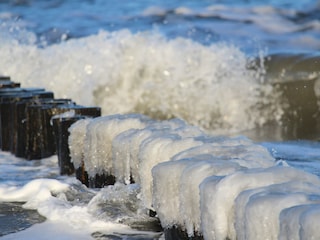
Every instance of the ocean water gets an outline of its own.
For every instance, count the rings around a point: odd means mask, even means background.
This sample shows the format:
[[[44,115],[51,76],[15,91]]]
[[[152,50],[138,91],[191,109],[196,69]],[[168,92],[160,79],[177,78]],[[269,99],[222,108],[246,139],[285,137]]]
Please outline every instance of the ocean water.
[[[103,115],[137,113],[162,121],[166,128],[180,122],[167,125],[167,120],[174,118],[183,119],[187,125],[196,127],[191,134],[218,138],[212,142],[227,151],[218,155],[236,158],[228,140],[220,141],[220,136],[232,139],[251,139],[254,143],[250,149],[258,159],[264,159],[266,154],[260,147],[269,152],[276,165],[289,166],[320,177],[320,154],[319,150],[320,118],[319,114],[320,86],[320,2],[315,0],[289,1],[244,1],[239,0],[221,1],[216,0],[186,1],[125,1],[81,0],[63,1],[9,0],[0,2],[0,75],[7,75],[25,87],[43,87],[54,92],[56,98],[70,98],[83,106],[101,106]],[[138,155],[143,159],[154,158],[156,162],[142,164],[141,168],[148,169],[148,175],[141,175],[137,169],[130,169],[141,182],[127,185],[129,176],[121,173],[123,166],[115,166],[116,173],[123,181],[103,189],[87,189],[72,177],[59,176],[56,156],[38,161],[27,161],[16,158],[5,152],[1,152],[0,183],[0,239],[89,239],[164,239],[163,235],[152,218],[146,214],[146,208],[168,200],[160,196],[169,195],[161,186],[166,186],[174,192],[178,190],[160,178],[155,186],[158,193],[154,201],[149,199],[151,188],[146,184],[150,181],[152,164],[209,140],[183,141],[187,134],[174,131],[145,142]],[[234,206],[238,206],[237,216],[246,216],[249,224],[260,216],[254,212],[256,204],[265,200],[265,209],[280,196],[279,189],[264,189],[261,182],[259,192],[241,191],[233,187]],[[184,168],[197,176],[201,189],[212,188],[222,191],[224,185],[213,178],[203,182],[205,164],[195,167],[184,163],[182,158],[190,157],[188,152],[176,157],[177,163],[167,167],[174,169],[173,176],[180,174],[184,184],[190,180],[181,172]],[[135,132],[127,132],[122,128],[110,140],[121,156],[125,156],[133,141],[136,145],[143,138],[150,137],[162,127],[151,126],[141,135]],[[168,227],[173,220],[186,224],[189,232],[200,229],[210,239],[207,226],[200,227],[197,219],[185,223],[182,216],[173,216],[169,210],[177,205],[165,205],[156,209],[164,219],[161,224]],[[311,235],[320,236],[318,231],[310,229],[304,214],[300,219],[300,225],[306,224],[297,239],[308,239]],[[297,216],[298,212],[319,211],[314,199],[314,208],[310,206],[292,211],[284,210],[278,214],[285,221],[285,216]],[[300,206],[303,197],[291,194],[288,190],[286,203]],[[160,157],[150,150],[152,146],[165,149],[166,153]],[[237,162],[227,166],[226,176],[243,163]],[[204,211],[211,197],[204,194],[200,193]],[[167,169],[165,164],[155,168],[155,175],[163,176],[162,168]],[[247,149],[247,140],[235,140],[241,149]],[[246,213],[241,212],[246,201],[253,196]],[[290,235],[294,236],[294,223],[287,223]],[[301,187],[305,194],[315,194],[313,190]],[[248,228],[245,237],[256,233],[253,228]],[[224,218],[219,215],[217,219],[211,220],[221,229],[217,221]],[[89,161],[90,170],[95,174],[94,163]],[[229,237],[237,231],[237,227],[228,231]],[[269,198],[261,198],[266,191],[270,194]],[[272,229],[281,232],[279,238],[285,235],[281,229]],[[182,195],[187,199],[193,200],[193,196]],[[226,222],[237,223],[237,218]],[[220,232],[217,238],[222,239],[224,235]],[[101,166],[111,168],[102,161]],[[281,186],[289,190],[293,186]],[[289,209],[289,205],[283,205],[283,209]],[[225,178],[227,183],[233,179]],[[209,220],[211,216],[202,216]],[[215,169],[210,162],[210,169]]]

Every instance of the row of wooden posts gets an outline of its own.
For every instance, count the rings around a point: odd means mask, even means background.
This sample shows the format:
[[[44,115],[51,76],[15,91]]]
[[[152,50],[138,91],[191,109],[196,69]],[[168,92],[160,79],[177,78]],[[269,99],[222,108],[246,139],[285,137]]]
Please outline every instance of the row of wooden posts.
[[[0,76],[0,147],[2,151],[10,152],[17,157],[29,160],[34,160],[46,158],[56,154],[58,157],[58,161],[61,175],[68,175],[73,174],[75,170],[69,155],[68,140],[69,133],[68,128],[79,119],[96,117],[101,116],[101,108],[97,107],[85,107],[77,104],[70,99],[55,99],[53,92],[40,88],[23,88],[20,84],[13,81],[8,76]],[[88,181],[83,170],[79,168],[77,176],[84,184],[88,185]]]

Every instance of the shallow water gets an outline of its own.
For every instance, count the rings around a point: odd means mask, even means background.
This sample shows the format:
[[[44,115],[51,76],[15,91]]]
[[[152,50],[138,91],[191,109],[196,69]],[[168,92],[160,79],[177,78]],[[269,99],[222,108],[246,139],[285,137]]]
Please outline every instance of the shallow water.
[[[24,229],[28,228],[34,224],[44,222],[45,218],[39,214],[36,210],[30,210],[22,208],[22,204],[20,203],[8,202],[10,203],[1,203],[0,206],[0,227],[1,231],[0,236],[2,236],[24,230]]]

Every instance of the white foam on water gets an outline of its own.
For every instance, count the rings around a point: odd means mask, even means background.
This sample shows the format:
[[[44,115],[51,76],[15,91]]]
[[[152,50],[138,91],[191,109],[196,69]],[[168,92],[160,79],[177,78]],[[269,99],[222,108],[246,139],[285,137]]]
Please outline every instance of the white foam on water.
[[[155,218],[149,217],[149,209],[146,208],[143,203],[139,197],[140,193],[140,185],[134,184],[127,185],[120,183],[115,183],[115,185],[109,186],[102,189],[92,198],[88,204],[88,212],[99,220],[115,223],[120,223],[125,224],[131,226],[137,223],[143,228],[143,224],[147,224],[155,221]],[[149,234],[157,234],[154,232],[149,232]],[[141,233],[144,232],[140,229]]]
[[[139,192],[139,185],[134,184],[126,186],[126,185],[119,183],[114,184],[116,185],[109,186],[104,188],[97,194],[92,198],[88,205],[89,211],[95,215],[100,219],[112,220],[116,222],[123,221],[123,219],[133,217],[129,213],[136,213],[133,211],[139,211],[139,205],[141,205],[140,201],[136,198]],[[129,208],[131,210],[125,210],[125,208]],[[102,209],[106,209],[103,212]],[[121,213],[119,216],[119,212]]]
[[[52,221],[48,220],[40,224],[36,224],[25,230],[0,237],[0,239],[5,240],[31,240],[54,239],[60,239],[64,240],[77,239],[84,240],[91,239],[95,239],[91,236],[96,232],[101,234],[124,237],[132,235],[133,236],[140,234],[145,237],[149,235],[151,238],[157,234],[140,231],[141,232],[131,229],[125,225],[108,222],[101,222],[95,221],[95,222],[85,226],[83,225],[79,226],[71,225],[76,223],[74,222],[71,224],[61,221]]]
[[[21,82],[22,86],[27,87],[35,86],[44,87],[53,91],[57,98],[70,98],[79,104],[87,106],[97,105],[101,107],[103,115],[120,113],[139,112],[157,118],[168,118],[177,117],[185,120],[190,123],[207,129],[219,131],[237,131],[254,128],[267,122],[275,116],[279,119],[283,111],[280,102],[271,85],[261,83],[259,71],[249,70],[247,66],[250,58],[237,47],[224,43],[216,43],[209,46],[202,45],[189,39],[180,38],[168,40],[156,32],[143,32],[134,34],[126,30],[111,32],[102,31],[98,34],[78,39],[72,39],[53,45],[38,48],[31,38],[32,33],[25,34],[24,40],[17,40],[13,37],[0,37],[0,74],[9,75],[14,81]],[[3,31],[11,32],[4,27]]]
[[[22,180],[1,181],[0,188],[0,202],[23,202],[23,208],[37,210],[39,214],[45,217],[46,221],[42,223],[34,225],[27,229],[1,237],[1,239],[51,239],[55,238],[64,239],[90,239],[92,234],[97,233],[117,236],[122,234],[124,236],[140,234],[144,236],[155,236],[157,233],[135,230],[129,227],[130,223],[134,222],[138,219],[148,222],[150,219],[143,209],[137,196],[137,186],[122,186],[117,185],[97,191],[88,189],[73,177],[65,177],[54,175],[55,179],[45,178],[38,178],[33,180],[29,178]],[[37,163],[15,158],[9,154],[1,153],[1,168],[3,172],[13,172],[17,175],[21,174],[21,170],[27,175],[45,168],[50,168],[53,161],[57,166],[57,161],[56,156],[48,159],[42,160]],[[6,162],[14,164],[15,168],[11,167],[7,168]],[[53,175],[47,171],[42,173],[50,177]],[[121,215],[117,206],[123,205]],[[108,203],[112,203],[108,209]],[[24,166],[29,166],[23,170]],[[128,222],[120,221],[124,219]],[[114,212],[108,211],[113,209]]]
[[[37,180],[33,180],[22,187],[22,188],[13,186],[8,188],[6,185],[2,186],[0,186],[0,200],[3,201],[14,201],[18,200],[23,202],[30,201],[41,201],[51,196],[51,192],[56,192],[62,191],[67,189],[68,185],[60,183],[58,180],[52,179],[35,179]]]
[[[90,232],[82,231],[77,230],[79,229],[66,228],[66,225],[62,223],[46,221],[46,222],[40,224],[36,224],[25,230],[17,233],[7,235],[0,237],[0,239],[5,240],[23,240],[58,239],[67,240],[70,239],[76,239],[85,240],[90,239]]]
[[[80,239],[88,239],[91,233],[98,231],[110,231],[110,232],[123,230],[127,231],[131,230],[128,226],[119,224],[115,222],[110,222],[97,219],[97,217],[89,213],[87,206],[79,199],[80,204],[75,204],[67,200],[66,195],[68,191],[72,191],[71,186],[72,181],[67,181],[65,182],[54,179],[37,179],[29,182],[21,187],[5,186],[3,183],[0,188],[1,196],[0,201],[21,202],[25,202],[23,207],[29,209],[34,209],[47,219],[44,223],[34,225],[33,227],[24,231],[4,236],[3,239],[41,239],[46,238],[51,239],[56,237],[60,237],[63,239],[67,239],[73,237],[80,237]],[[39,235],[39,231],[42,231],[41,235]]]
[[[54,178],[59,176],[59,170],[57,156],[53,156],[45,159],[34,161],[22,161],[22,159],[17,158],[11,154],[4,152],[0,152],[0,162],[1,166],[0,170],[1,182],[0,184],[4,184],[4,186],[22,186],[31,180],[39,178]],[[23,172],[23,174],[16,174],[19,173]]]

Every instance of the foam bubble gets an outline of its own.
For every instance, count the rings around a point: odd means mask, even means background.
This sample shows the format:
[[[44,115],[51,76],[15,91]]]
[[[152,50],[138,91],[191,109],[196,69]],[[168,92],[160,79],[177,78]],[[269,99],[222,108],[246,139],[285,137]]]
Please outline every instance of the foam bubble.
[[[68,185],[62,183],[57,180],[53,179],[37,179],[31,181],[27,184],[22,187],[14,187],[0,186],[0,200],[5,201],[17,201],[26,202],[31,200],[36,201],[45,199],[51,196],[51,192],[56,192],[63,191],[67,189]]]

